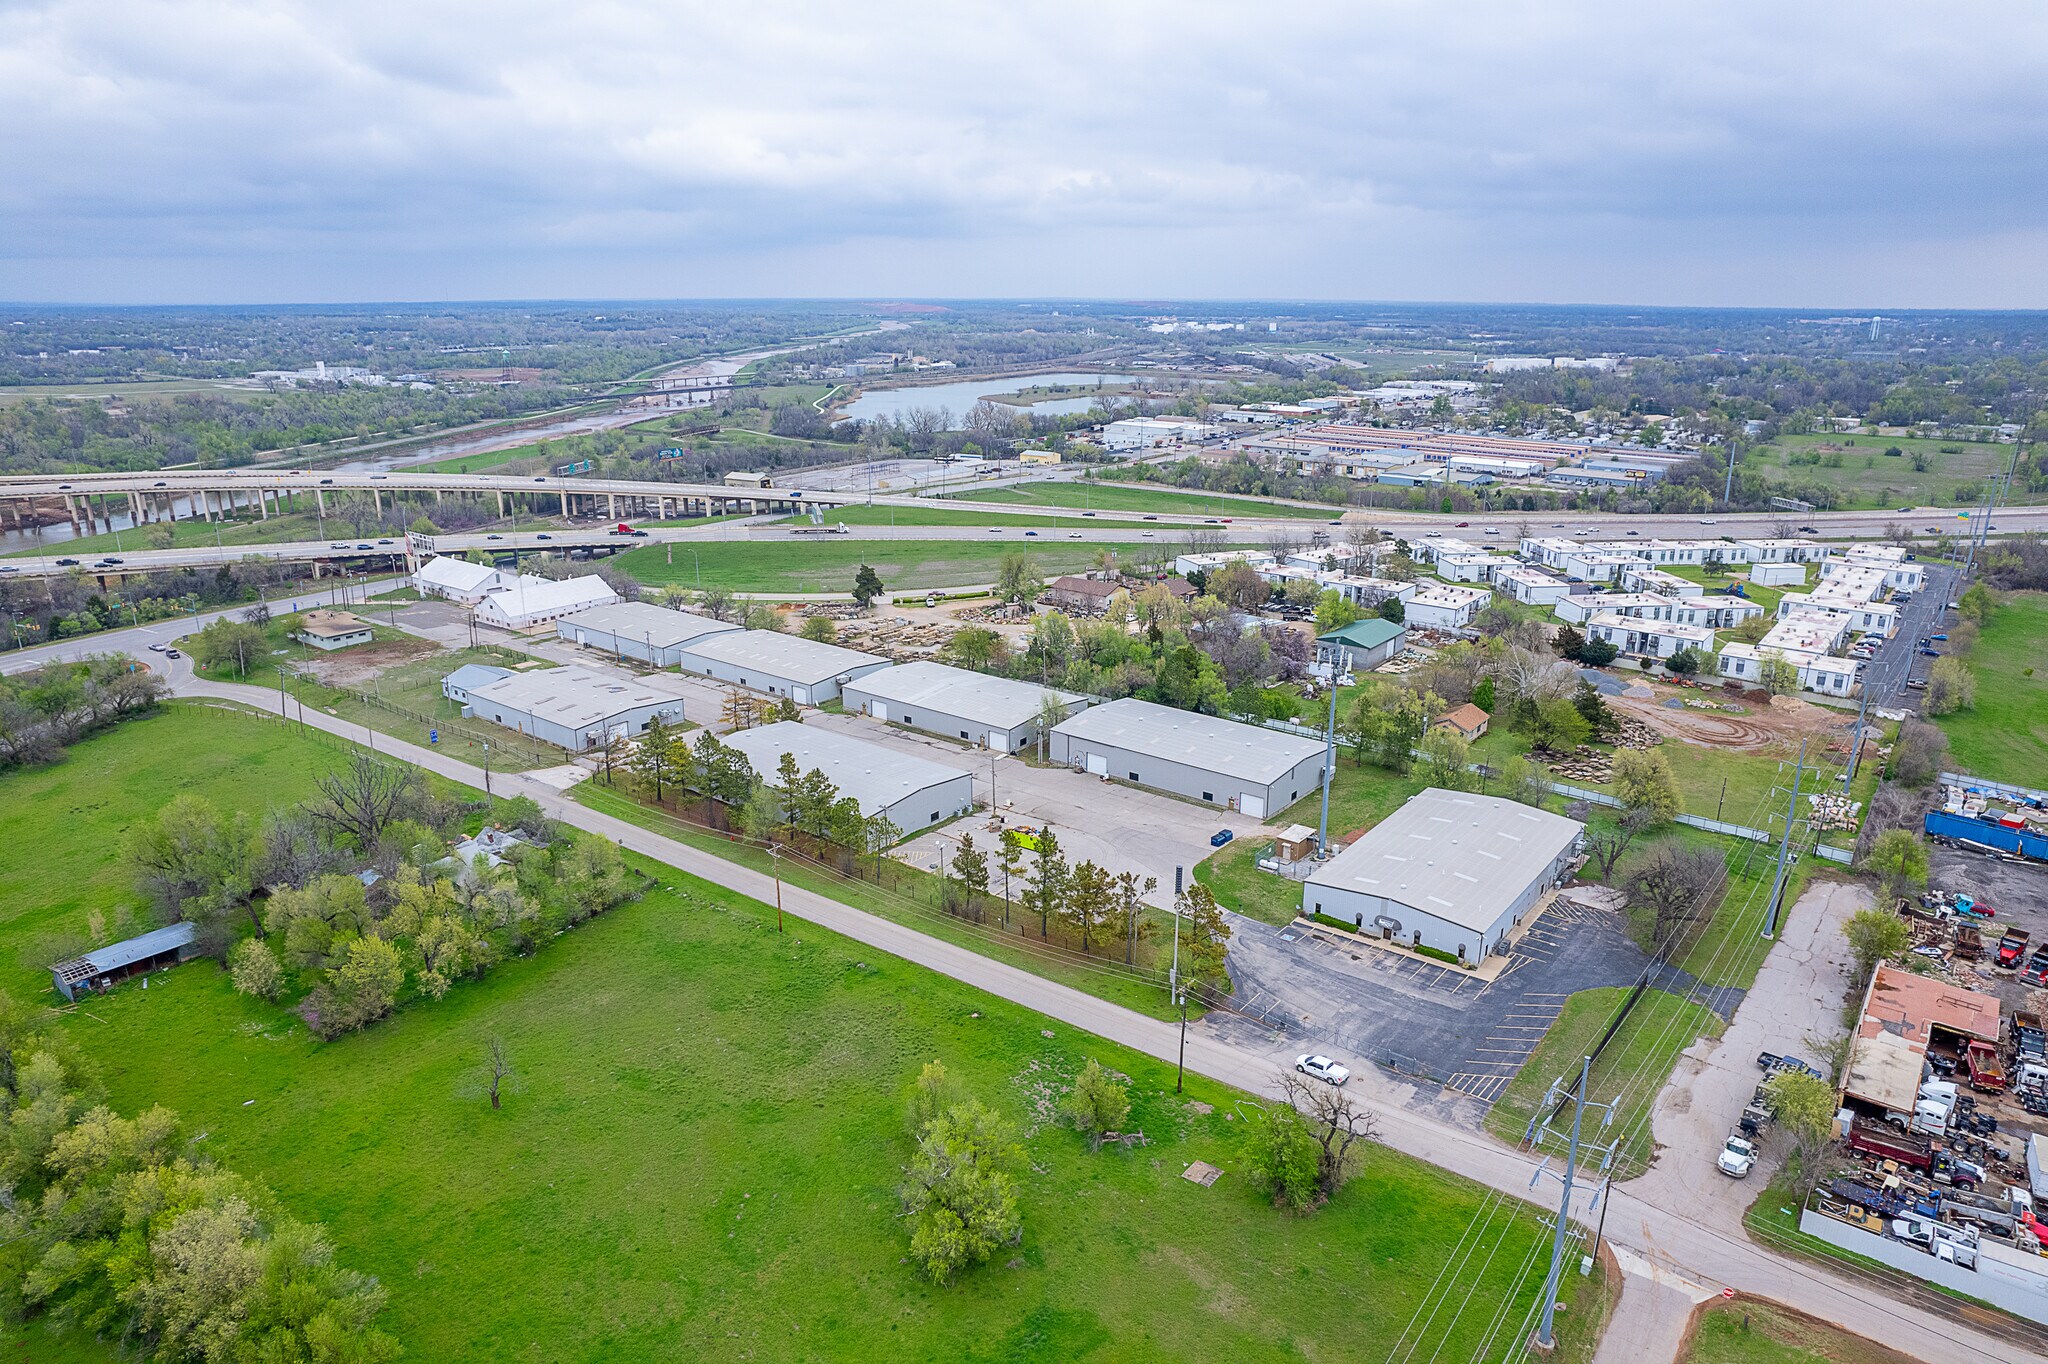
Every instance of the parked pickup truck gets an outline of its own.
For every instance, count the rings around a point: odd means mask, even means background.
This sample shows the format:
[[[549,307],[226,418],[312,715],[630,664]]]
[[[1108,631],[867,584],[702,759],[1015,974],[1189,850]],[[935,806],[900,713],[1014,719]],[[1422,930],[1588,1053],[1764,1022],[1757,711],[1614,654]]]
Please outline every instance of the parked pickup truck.
[[[1918,1245],[1938,1258],[1966,1268],[1976,1268],[1979,1244],[1976,1229],[1952,1227],[1939,1222],[1912,1218],[1894,1219],[1891,1234],[1900,1241]]]
[[[1896,1160],[1902,1165],[1923,1171],[1930,1170],[1935,1162],[1931,1142],[1910,1132],[1901,1132],[1884,1123],[1859,1118],[1852,1124],[1848,1144],[1852,1150],[1882,1159]]]
[[[2007,1087],[2007,1078],[1996,1049],[1992,1044],[1974,1039],[1969,1045],[1966,1058],[1971,1089],[1981,1092],[2001,1092]]]
[[[1759,1067],[1767,1072],[1789,1071],[1803,1072],[1823,1081],[1827,1078],[1820,1070],[1793,1055],[1781,1055],[1764,1052],[1759,1054],[1757,1061]]]
[[[1994,964],[2003,969],[2017,969],[2026,956],[2030,936],[2027,931],[2009,927],[2000,941]]]

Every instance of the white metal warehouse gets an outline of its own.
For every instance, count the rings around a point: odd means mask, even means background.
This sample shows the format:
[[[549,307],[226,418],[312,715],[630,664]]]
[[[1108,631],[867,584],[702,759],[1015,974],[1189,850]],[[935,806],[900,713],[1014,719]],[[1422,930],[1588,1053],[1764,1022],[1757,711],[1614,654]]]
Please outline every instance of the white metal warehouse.
[[[1081,711],[1053,729],[1049,757],[1093,774],[1131,782],[1229,808],[1261,821],[1315,790],[1321,781],[1324,745],[1321,741],[1125,697]]]
[[[462,712],[573,751],[582,751],[613,736],[630,736],[642,732],[655,715],[673,723],[684,718],[684,701],[672,682],[657,676],[631,679],[576,666],[510,673],[481,683],[468,678]],[[458,678],[453,672],[444,682],[444,693],[450,692],[449,681]]]
[[[906,835],[973,809],[972,774],[815,725],[786,721],[728,734],[723,741],[745,755],[758,777],[772,782],[785,752],[793,757],[801,773],[820,770],[838,787],[841,797],[853,797],[868,818],[882,812]]]
[[[475,618],[479,623],[520,632],[601,605],[617,602],[619,597],[603,579],[593,574],[564,580],[552,580],[522,574],[510,588],[488,595],[475,606]]]
[[[774,631],[744,630],[703,635],[680,648],[677,661],[681,669],[772,695],[788,696],[800,704],[818,705],[839,697],[841,685],[892,665],[890,659]]]
[[[929,662],[914,662],[876,671],[841,688],[844,707],[866,713],[873,718],[961,740],[999,752],[1013,752],[1037,740],[1041,710],[1049,696],[1066,716],[1087,704],[1087,698],[1074,693]]]
[[[677,665],[684,646],[706,635],[736,631],[742,627],[701,615],[679,611],[643,602],[615,602],[561,618],[556,623],[558,636],[565,641],[665,667]]]
[[[1460,960],[1477,962],[1490,952],[1501,951],[1510,932],[1563,874],[1575,855],[1584,826],[1578,822],[1503,798],[1433,788],[1425,789],[1305,880],[1302,911],[1357,924],[1363,931],[1457,955]]]

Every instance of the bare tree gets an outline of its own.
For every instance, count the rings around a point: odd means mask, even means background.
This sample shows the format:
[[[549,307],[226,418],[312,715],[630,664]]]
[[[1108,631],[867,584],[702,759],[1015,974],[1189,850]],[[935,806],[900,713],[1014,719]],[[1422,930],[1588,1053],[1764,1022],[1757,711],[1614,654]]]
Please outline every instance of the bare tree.
[[[1587,852],[1598,865],[1600,875],[1603,880],[1612,874],[1615,865],[1637,838],[1654,820],[1644,811],[1629,811],[1622,814],[1614,826],[1589,829],[1585,837]]]
[[[345,870],[347,860],[327,842],[318,823],[305,810],[293,808],[276,812],[263,826],[258,876],[264,887],[303,887],[320,876]]]
[[[1287,1103],[1303,1116],[1320,1149],[1318,1179],[1319,1201],[1326,1201],[1354,1173],[1363,1153],[1358,1145],[1379,1140],[1376,1118],[1370,1111],[1357,1106],[1341,1088],[1312,1080],[1297,1071],[1283,1070],[1278,1073],[1278,1089]]]
[[[359,751],[344,770],[320,778],[316,784],[317,798],[304,807],[309,816],[332,831],[349,836],[366,855],[375,849],[386,826],[423,804],[424,786],[417,770],[378,759],[374,755]]]
[[[1657,844],[1629,876],[1626,888],[1632,903],[1648,906],[1654,914],[1654,940],[1663,945],[1696,920],[1725,878],[1725,856],[1719,852],[1670,840]]]
[[[501,1090],[505,1088],[513,1073],[508,1050],[501,1038],[494,1036],[487,1042],[485,1068],[488,1084],[488,1094],[492,1108],[496,1110],[501,1109]]]

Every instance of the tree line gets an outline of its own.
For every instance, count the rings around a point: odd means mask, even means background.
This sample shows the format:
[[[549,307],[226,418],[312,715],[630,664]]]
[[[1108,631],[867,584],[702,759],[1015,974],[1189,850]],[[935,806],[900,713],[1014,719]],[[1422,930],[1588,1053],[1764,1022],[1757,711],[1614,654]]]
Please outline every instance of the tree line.
[[[633,883],[614,844],[554,824],[528,797],[499,801],[487,809],[499,829],[519,836],[498,852],[503,864],[448,854],[447,846],[473,807],[434,793],[418,770],[356,752],[348,763],[318,779],[314,798],[256,821],[186,792],[129,834],[123,857],[134,883],[167,922],[192,922],[200,950],[226,959],[236,990],[272,1002],[290,1002],[315,1035],[330,1038],[380,1019],[409,997],[436,999],[508,956],[528,954],[559,934],[631,897]]]
[[[139,668],[131,659],[116,655],[97,655],[78,662],[59,662],[0,678],[0,771],[58,761],[70,745],[134,716],[154,710],[169,691],[163,675]]]
[[[267,1364],[316,1360],[336,1364],[386,1364],[401,1354],[395,1340],[375,1326],[387,1295],[376,1279],[341,1265],[323,1228],[292,1217],[263,1185],[212,1162],[162,1105],[128,1118],[115,1113],[74,1044],[45,1026],[47,1013],[0,993],[0,1176],[8,1194],[0,1208],[0,1304],[13,1322],[37,1320],[64,1334],[111,1341],[141,1357],[212,1364]]]

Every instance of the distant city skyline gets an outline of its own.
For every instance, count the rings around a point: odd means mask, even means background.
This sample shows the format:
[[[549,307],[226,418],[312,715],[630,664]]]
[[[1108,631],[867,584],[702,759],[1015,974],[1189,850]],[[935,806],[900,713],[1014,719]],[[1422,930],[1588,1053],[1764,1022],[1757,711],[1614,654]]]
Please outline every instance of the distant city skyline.
[[[42,0],[0,8],[0,298],[16,302],[226,303],[578,298],[1285,298],[1900,309],[2048,308],[2048,192],[2039,166],[2048,138],[2048,10],[2007,5],[1739,4],[1687,10],[1625,4],[1381,6],[1313,13],[1197,4],[834,9],[768,4],[691,11],[635,0],[589,8],[513,3],[475,9]]]

